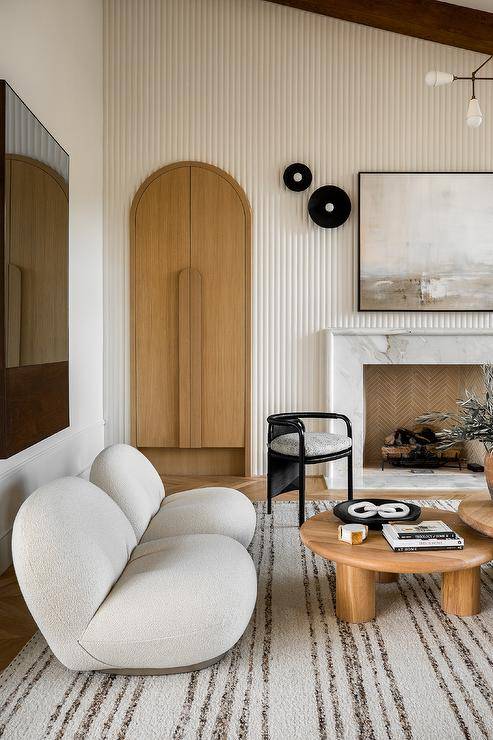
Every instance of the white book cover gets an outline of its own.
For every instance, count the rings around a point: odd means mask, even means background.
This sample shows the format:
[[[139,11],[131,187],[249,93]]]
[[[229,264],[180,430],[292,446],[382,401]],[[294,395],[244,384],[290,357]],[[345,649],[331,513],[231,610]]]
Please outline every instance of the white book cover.
[[[424,548],[429,548],[434,547],[443,549],[450,548],[454,548],[464,545],[464,539],[458,536],[453,539],[437,539],[433,538],[423,539],[406,539],[404,540],[398,537],[393,533],[391,525],[385,523],[382,528],[382,532],[391,545],[395,547]]]
[[[409,537],[421,535],[433,536],[435,534],[454,534],[453,530],[444,522],[440,520],[432,520],[415,523],[400,524],[396,522],[389,523],[389,525],[397,536],[403,537],[404,536]]]

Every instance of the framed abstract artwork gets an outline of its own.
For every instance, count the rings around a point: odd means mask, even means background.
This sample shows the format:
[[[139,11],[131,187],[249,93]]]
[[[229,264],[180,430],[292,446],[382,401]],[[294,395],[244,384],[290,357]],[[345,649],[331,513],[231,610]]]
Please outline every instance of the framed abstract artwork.
[[[358,311],[493,311],[493,173],[406,173],[359,172],[359,286]]]

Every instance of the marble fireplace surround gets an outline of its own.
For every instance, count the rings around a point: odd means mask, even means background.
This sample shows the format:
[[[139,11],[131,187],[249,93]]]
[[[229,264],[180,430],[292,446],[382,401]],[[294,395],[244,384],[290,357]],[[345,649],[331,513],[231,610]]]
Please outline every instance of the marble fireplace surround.
[[[325,331],[325,358],[328,410],[346,414],[351,420],[353,425],[354,477],[355,487],[373,487],[363,475],[363,456],[365,425],[365,406],[363,372],[364,365],[373,364],[481,364],[493,361],[493,330],[428,330],[330,329]],[[346,459],[327,465],[326,481],[329,488],[346,488]],[[415,476],[422,486],[429,484],[438,488],[437,476],[427,476],[428,480],[420,476]],[[405,479],[410,480],[410,476],[402,475],[402,484],[395,487],[412,488],[412,484],[407,485]],[[333,425],[333,431],[339,430],[339,426]],[[449,487],[445,484],[438,487]]]

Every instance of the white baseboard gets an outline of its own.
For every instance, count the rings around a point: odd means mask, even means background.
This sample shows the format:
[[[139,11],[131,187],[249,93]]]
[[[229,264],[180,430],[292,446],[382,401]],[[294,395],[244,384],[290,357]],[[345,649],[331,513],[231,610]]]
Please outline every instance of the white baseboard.
[[[84,474],[90,466],[94,458],[104,446],[104,423],[102,420],[79,430],[67,429],[0,464],[0,573],[4,572],[12,563],[11,550],[11,540],[12,528],[16,513],[24,500],[38,487],[56,478]]]

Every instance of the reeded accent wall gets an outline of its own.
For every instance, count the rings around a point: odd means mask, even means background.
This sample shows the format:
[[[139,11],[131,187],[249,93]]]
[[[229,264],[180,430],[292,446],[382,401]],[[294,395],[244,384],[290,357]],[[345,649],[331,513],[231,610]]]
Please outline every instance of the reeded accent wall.
[[[43,162],[60,174],[68,184],[69,178],[69,158],[67,154],[36,117],[26,117],[26,108],[21,98],[15,94],[11,87],[6,85],[6,119],[5,148],[6,154],[15,154],[29,157]]]
[[[478,95],[486,118],[482,127],[472,131],[463,122],[470,92],[467,82],[432,91],[423,85],[425,71],[435,68],[468,74],[484,58],[480,55],[255,0],[105,0],[105,391],[107,443],[129,439],[129,213],[131,200],[142,181],[157,168],[177,160],[202,160],[227,170],[244,187],[253,208],[253,280],[252,473],[264,473],[265,416],[273,411],[324,408],[326,404],[320,330],[327,327],[414,328],[492,328],[492,313],[357,313],[357,175],[359,170],[493,171],[493,85],[480,84]],[[282,170],[291,161],[307,162],[315,173],[312,188],[333,182],[350,193],[354,211],[344,226],[332,231],[316,227],[307,216],[308,193],[294,194],[282,186]]]

